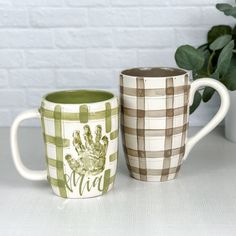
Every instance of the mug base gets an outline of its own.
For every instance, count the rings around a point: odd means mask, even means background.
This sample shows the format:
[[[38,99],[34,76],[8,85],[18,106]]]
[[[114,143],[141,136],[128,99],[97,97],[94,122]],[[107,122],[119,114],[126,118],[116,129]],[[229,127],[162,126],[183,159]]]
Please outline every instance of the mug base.
[[[141,175],[136,173],[130,172],[130,176],[135,179],[140,181],[149,182],[164,182],[168,181],[173,180],[177,177],[178,173],[177,171],[177,173],[173,173],[166,175],[159,176],[145,175]]]

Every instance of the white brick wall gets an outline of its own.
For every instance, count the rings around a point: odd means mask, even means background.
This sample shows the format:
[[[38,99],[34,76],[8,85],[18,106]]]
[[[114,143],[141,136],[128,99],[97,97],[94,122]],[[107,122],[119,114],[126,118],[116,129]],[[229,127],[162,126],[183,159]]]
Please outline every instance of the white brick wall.
[[[9,126],[17,113],[31,107],[39,107],[40,99],[43,94],[57,89],[68,89],[91,88],[108,89],[117,93],[118,89],[118,79],[119,71],[127,67],[140,66],[175,66],[174,55],[177,46],[184,44],[198,45],[205,42],[207,30],[214,24],[233,24],[234,20],[221,14],[215,9],[214,5],[222,0],[0,0],[0,126]],[[219,102],[217,96],[214,101],[202,107],[192,118],[192,125],[202,125],[207,122],[217,109]],[[40,122],[28,122],[25,124],[36,124]],[[232,4],[234,0],[226,0]]]

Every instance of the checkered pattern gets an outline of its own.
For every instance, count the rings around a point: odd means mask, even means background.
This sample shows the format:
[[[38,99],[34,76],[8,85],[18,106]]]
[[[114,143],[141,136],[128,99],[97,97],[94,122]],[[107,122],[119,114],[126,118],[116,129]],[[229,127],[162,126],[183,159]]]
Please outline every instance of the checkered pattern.
[[[40,110],[43,133],[45,143],[47,168],[48,172],[48,180],[52,187],[54,192],[58,195],[65,198],[82,198],[98,196],[108,191],[112,188],[115,178],[117,164],[118,136],[118,102],[116,97],[106,102],[99,105],[95,104],[82,105],[56,104],[43,100]],[[89,124],[94,130],[97,125],[101,125],[103,134],[107,136],[109,140],[106,156],[105,167],[101,185],[103,186],[103,190],[93,189],[89,192],[85,192],[82,196],[77,193],[79,193],[78,189],[74,189],[71,192],[67,186],[65,175],[69,176],[71,174],[71,170],[65,158],[66,155],[75,152],[72,142],[72,135],[73,131],[78,130],[83,134],[83,128],[85,124]],[[88,179],[92,180],[97,176],[84,176],[84,182]]]
[[[140,77],[129,76],[121,74],[120,81],[121,105],[121,120],[123,140],[123,144],[128,168],[132,177],[145,181],[166,181],[175,178],[179,170],[185,151],[186,134],[188,127],[188,120],[189,106],[188,102],[190,85],[189,84],[188,74],[164,78]]]

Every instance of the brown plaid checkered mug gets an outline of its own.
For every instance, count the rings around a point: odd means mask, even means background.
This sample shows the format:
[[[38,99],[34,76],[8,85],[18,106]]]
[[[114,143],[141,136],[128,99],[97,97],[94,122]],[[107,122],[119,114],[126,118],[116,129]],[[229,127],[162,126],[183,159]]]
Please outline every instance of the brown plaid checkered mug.
[[[123,144],[128,168],[131,176],[137,179],[145,181],[165,181],[174,179],[179,171],[181,165],[188,155],[193,146],[219,124],[225,116],[229,107],[229,97],[227,89],[219,82],[215,80],[207,78],[200,79],[190,83],[189,78],[189,73],[185,70],[174,68],[135,68],[122,71],[120,77],[121,111],[121,122],[123,133]],[[221,105],[217,113],[210,122],[206,125],[193,137],[187,139],[187,134],[189,119],[189,108],[192,104],[195,92],[202,86],[208,86],[213,88],[219,93],[221,100]]]

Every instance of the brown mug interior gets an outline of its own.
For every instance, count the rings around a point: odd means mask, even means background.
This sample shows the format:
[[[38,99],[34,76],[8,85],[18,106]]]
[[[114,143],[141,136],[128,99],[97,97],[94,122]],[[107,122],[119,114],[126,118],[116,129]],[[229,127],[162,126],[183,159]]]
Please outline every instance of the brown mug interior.
[[[178,68],[166,67],[149,67],[145,68],[139,67],[141,68],[133,68],[122,71],[121,74],[128,76],[143,77],[154,77],[156,78],[161,77],[169,77],[183,75],[187,73],[187,71]]]

